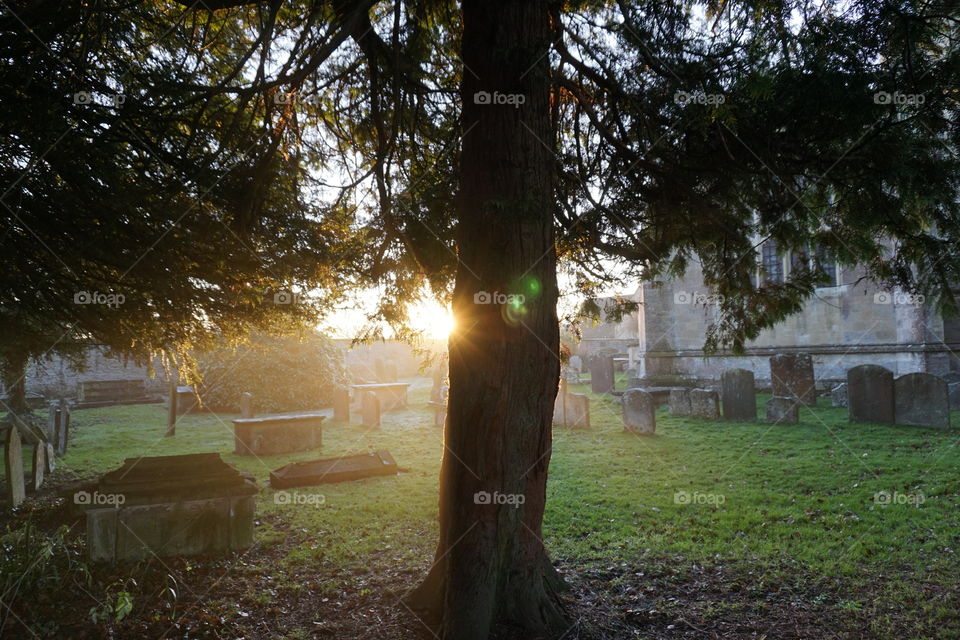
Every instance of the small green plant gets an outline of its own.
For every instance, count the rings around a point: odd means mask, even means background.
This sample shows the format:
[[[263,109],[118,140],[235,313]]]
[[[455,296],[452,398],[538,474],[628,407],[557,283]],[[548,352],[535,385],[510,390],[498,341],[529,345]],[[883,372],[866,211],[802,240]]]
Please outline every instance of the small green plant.
[[[107,587],[104,600],[97,606],[90,608],[90,620],[95,623],[121,622],[133,609],[133,594],[127,589],[138,586],[132,578],[121,583],[115,582]],[[114,596],[113,590],[117,587],[121,587]]]

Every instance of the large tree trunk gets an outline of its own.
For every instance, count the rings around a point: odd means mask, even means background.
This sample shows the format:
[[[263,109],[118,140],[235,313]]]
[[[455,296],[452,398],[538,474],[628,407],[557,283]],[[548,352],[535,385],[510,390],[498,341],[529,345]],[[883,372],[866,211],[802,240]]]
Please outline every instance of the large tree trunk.
[[[548,7],[544,0],[465,0],[463,7],[463,130],[458,217],[459,262],[453,305],[457,326],[449,341],[450,394],[440,486],[440,539],[433,569],[409,601],[415,607],[437,614],[444,640],[485,640],[496,624],[516,625],[527,638],[560,636],[568,627],[555,594],[559,581],[545,553],[540,535],[551,446],[552,412],[559,377],[556,266],[553,229],[553,133],[549,114]],[[508,502],[497,505],[495,495]]]

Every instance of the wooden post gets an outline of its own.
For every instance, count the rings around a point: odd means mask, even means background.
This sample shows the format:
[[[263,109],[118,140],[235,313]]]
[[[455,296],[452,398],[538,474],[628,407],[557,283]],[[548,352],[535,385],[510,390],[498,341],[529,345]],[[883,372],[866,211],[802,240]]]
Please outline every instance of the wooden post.
[[[170,437],[175,436],[177,417],[177,393],[179,377],[177,372],[171,372],[169,397],[169,406],[166,432],[164,437]]]

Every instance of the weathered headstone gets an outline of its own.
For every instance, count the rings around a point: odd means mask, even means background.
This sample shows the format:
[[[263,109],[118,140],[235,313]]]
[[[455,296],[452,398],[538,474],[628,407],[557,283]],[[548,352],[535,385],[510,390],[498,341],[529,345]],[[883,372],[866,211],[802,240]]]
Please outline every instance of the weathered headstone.
[[[960,382],[948,382],[948,393],[951,410],[960,410]]]
[[[49,442],[56,442],[57,432],[57,405],[54,403],[50,403],[48,409],[48,416],[46,428],[47,429],[46,440]]]
[[[831,391],[831,402],[833,407],[848,407],[848,395],[847,390],[848,388],[846,383],[841,383],[833,388]]]
[[[44,442],[40,442],[34,445],[32,458],[31,477],[31,486],[33,491],[38,491],[41,487],[44,479],[46,446]]]
[[[614,366],[612,356],[595,356],[591,363],[591,386],[593,393],[608,393],[614,390]]]
[[[704,389],[692,389],[689,393],[691,408],[691,415],[702,418],[713,419],[719,418],[719,394],[715,391]]]
[[[249,392],[243,392],[240,397],[240,411],[242,419],[249,419],[254,417],[254,401],[253,394]]]
[[[765,406],[766,410],[766,419],[768,423],[777,424],[795,424],[799,422],[798,399],[791,397],[775,396],[768,399]]]
[[[629,389],[624,392],[622,399],[623,405],[623,420],[626,431],[644,435],[650,435],[654,433],[656,428],[655,410],[656,406],[651,395],[645,391],[638,389]]]
[[[847,370],[847,387],[848,415],[850,423],[894,423],[894,382],[893,373],[884,367],[877,365],[860,365]]]
[[[555,400],[553,419],[553,424],[563,425],[567,425],[566,410],[567,386],[567,381],[561,378],[559,381],[558,391]]]
[[[65,399],[61,398],[58,403],[56,423],[57,429],[55,445],[56,453],[61,456],[65,455],[69,437],[69,430],[71,417],[69,405]]]
[[[807,354],[778,354],[769,358],[773,396],[790,397],[796,398],[803,404],[813,406],[816,402],[816,392],[813,365],[811,356]]]
[[[757,416],[755,383],[753,371],[738,368],[724,371],[721,376],[722,409],[724,418],[728,420],[754,420]]]
[[[950,422],[948,389],[946,381],[936,375],[925,373],[911,373],[898,377],[894,382],[894,420],[896,424],[942,428],[949,428]]]
[[[45,455],[46,471],[51,474],[55,469],[56,466],[55,461],[55,448],[51,442],[45,442],[43,444],[45,448]]]
[[[590,398],[585,394],[568,393],[566,397],[566,402],[565,417],[567,426],[573,428],[582,428],[589,429],[591,426],[589,408]]]
[[[570,368],[578,374],[583,373],[583,363],[582,358],[578,355],[572,355],[569,360],[568,364]]]
[[[20,504],[25,498],[24,474],[21,442],[18,430],[15,426],[11,425],[6,431],[4,446],[5,483],[8,505],[14,507]]]
[[[381,427],[381,405],[379,396],[373,392],[368,391],[361,394],[361,413],[363,426],[370,427]]]
[[[641,378],[635,377],[628,377],[626,384],[626,389],[639,388],[644,387],[644,382]]]
[[[688,416],[692,414],[692,409],[689,389],[674,389],[670,391],[669,400],[669,411],[671,415],[680,416]]]
[[[336,387],[333,392],[333,419],[336,421],[349,422],[350,418],[350,390],[344,387]]]

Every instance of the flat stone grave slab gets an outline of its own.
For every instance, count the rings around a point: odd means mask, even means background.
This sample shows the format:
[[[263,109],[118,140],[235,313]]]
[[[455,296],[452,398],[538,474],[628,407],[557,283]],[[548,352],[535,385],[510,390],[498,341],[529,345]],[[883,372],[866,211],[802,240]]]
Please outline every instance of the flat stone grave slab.
[[[178,556],[217,553],[246,548],[253,543],[254,528],[255,496],[259,491],[251,475],[242,473],[223,461],[217,452],[184,455],[126,459],[123,466],[102,476],[98,482],[82,487],[66,497],[86,513],[88,555],[92,560],[111,562],[137,561],[156,556]]]
[[[374,384],[356,384],[351,387],[357,391],[355,398],[362,400],[363,392],[372,392],[376,394],[380,400],[380,405],[381,411],[388,411],[407,407],[407,391],[410,383],[376,383]]]
[[[235,438],[235,454],[240,455],[271,455],[316,449],[322,445],[322,422],[326,416],[319,412],[306,412],[300,413],[272,415],[250,418],[233,419]]]
[[[284,466],[270,473],[270,483],[273,488],[279,489],[356,480],[368,477],[395,475],[399,470],[395,461],[389,451],[382,450],[372,453],[345,456],[292,463]]]

